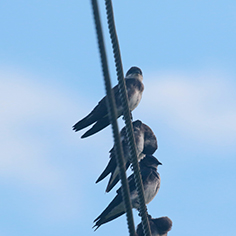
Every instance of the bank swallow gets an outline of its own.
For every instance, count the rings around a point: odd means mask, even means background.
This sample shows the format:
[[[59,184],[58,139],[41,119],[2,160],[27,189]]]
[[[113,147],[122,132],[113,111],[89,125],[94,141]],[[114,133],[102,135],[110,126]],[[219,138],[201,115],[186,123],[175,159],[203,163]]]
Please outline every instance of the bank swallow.
[[[108,111],[106,101],[106,95],[91,112],[84,118],[78,122],[73,126],[73,130],[77,131],[81,130],[94,123],[96,123],[90,129],[81,136],[81,138],[85,138],[94,134],[106,127],[110,124],[108,115]],[[141,99],[143,90],[144,90],[144,86],[142,82],[143,78],[141,69],[137,67],[131,67],[126,74],[125,79],[128,97],[128,103],[130,112],[134,110],[138,105]],[[117,118],[123,114],[123,109],[117,84],[113,89],[117,111]]]
[[[148,216],[151,232],[151,236],[167,236],[167,233],[171,230],[172,226],[172,222],[168,217],[152,218],[149,214]],[[136,232],[137,236],[144,236],[142,225],[142,223],[140,223],[137,227],[137,228]]]
[[[157,171],[157,167],[162,164],[152,155],[146,155],[144,159],[140,161],[139,166],[140,164],[140,169],[143,183],[145,203],[147,204],[154,198],[158,191],[160,187],[160,177]],[[92,227],[96,227],[95,231],[103,224],[108,222],[120,216],[125,213],[125,208],[121,192],[121,188],[118,188],[116,196],[108,206],[94,221],[95,225]],[[132,208],[139,209],[140,205],[139,206],[138,195],[137,190],[135,186],[135,182],[133,174],[128,178],[129,189],[130,191],[130,197]]]
[[[135,120],[137,121],[132,122],[134,131],[134,135],[137,149],[138,161],[139,161],[147,154],[152,155],[156,150],[158,148],[157,141],[156,137],[150,127],[143,123],[139,120]],[[116,161],[114,147],[110,150],[110,160],[107,166],[100,176],[99,177],[96,182],[97,183],[103,179],[108,175],[111,173],[111,175],[105,192],[109,192],[116,184],[119,180],[119,170]],[[126,169],[128,169],[128,168],[130,164],[130,153],[127,139],[126,134],[126,127],[125,127],[121,130],[120,134],[123,150]]]

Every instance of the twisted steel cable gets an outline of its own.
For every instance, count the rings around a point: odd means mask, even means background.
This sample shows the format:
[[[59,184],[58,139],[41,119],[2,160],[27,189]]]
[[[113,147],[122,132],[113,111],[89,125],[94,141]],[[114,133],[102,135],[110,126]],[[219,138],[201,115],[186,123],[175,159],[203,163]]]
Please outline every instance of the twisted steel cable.
[[[123,113],[125,121],[126,127],[126,133],[129,145],[132,167],[134,174],[135,184],[138,192],[138,196],[140,207],[139,211],[142,219],[143,231],[145,236],[151,236],[150,226],[147,215],[147,210],[144,198],[144,193],[142,181],[137,156],[136,144],[135,142],[133,129],[130,112],[128,104],[128,99],[124,77],[121,56],[120,52],[118,39],[115,26],[114,19],[113,9],[111,0],[105,0],[107,17],[109,31],[112,43],[113,51],[115,62],[117,75],[119,83],[118,85],[119,89],[120,96],[123,108]]]
[[[121,187],[122,191],[122,197],[125,204],[126,214],[129,232],[130,236],[135,236],[135,229],[132,211],[132,207],[130,199],[130,195],[126,175],[126,169],[124,163],[123,150],[121,144],[118,126],[116,117],[117,119],[116,111],[114,95],[111,86],[110,77],[109,73],[106,53],[105,49],[103,36],[100,18],[97,0],[91,0],[92,5],[96,31],[101,61],[107,97],[106,101],[107,101],[108,112],[109,114],[109,119],[112,126],[113,136],[115,145],[114,145],[116,157],[116,161],[118,165],[120,177],[122,185]]]

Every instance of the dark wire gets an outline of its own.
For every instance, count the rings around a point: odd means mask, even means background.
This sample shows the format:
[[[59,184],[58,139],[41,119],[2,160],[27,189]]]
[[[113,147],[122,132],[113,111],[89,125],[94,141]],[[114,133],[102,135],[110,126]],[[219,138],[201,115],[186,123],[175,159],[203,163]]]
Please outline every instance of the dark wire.
[[[143,231],[145,236],[151,236],[150,227],[147,215],[147,210],[144,198],[144,193],[142,181],[137,156],[136,144],[135,142],[133,128],[131,121],[131,117],[129,108],[128,103],[128,99],[125,82],[124,81],[124,76],[123,72],[121,56],[120,52],[118,39],[115,26],[112,2],[111,0],[105,0],[107,16],[109,31],[112,43],[113,51],[115,62],[117,75],[119,83],[119,91],[122,104],[123,108],[123,113],[125,121],[126,127],[126,133],[129,145],[130,150],[132,167],[134,174],[135,183],[138,193],[138,197],[140,206],[139,211],[142,219]]]
[[[113,133],[116,160],[119,168],[119,172],[122,186],[122,197],[125,204],[126,214],[129,232],[130,235],[133,236],[135,235],[135,229],[133,217],[132,212],[132,207],[130,199],[130,195],[126,175],[126,171],[124,163],[123,150],[121,145],[120,138],[117,121],[117,117],[115,104],[114,95],[111,86],[110,77],[109,73],[107,60],[103,36],[101,24],[97,0],[91,0],[97,36],[100,55],[105,85],[107,97],[109,99],[106,99],[107,103],[108,110],[110,123],[112,124],[112,129]]]

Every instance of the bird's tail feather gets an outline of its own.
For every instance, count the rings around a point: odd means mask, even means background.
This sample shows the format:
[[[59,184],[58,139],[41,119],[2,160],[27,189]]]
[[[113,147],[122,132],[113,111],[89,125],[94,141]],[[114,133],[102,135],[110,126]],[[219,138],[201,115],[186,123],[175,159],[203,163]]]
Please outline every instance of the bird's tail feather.
[[[109,192],[117,183],[120,179],[119,174],[120,173],[117,173],[113,172],[109,180],[106,190],[106,192]],[[127,170],[130,164],[129,160],[126,164],[126,170]]]
[[[113,219],[117,218],[126,212],[124,211],[118,213],[117,214],[112,216],[113,217],[108,217],[110,218],[103,220],[105,219],[99,219],[92,228],[97,227],[93,230],[96,231],[101,225],[113,220]]]
[[[98,132],[109,125],[110,124],[109,119],[110,118],[106,117],[104,118],[103,118],[99,120],[93,125],[91,129],[90,129],[81,136],[81,138],[85,138],[90,136]]]
[[[73,126],[73,130],[75,130],[75,132],[76,132],[92,124],[97,121],[96,117],[92,116],[94,115],[90,113],[89,115],[88,115],[84,118],[78,122]]]
[[[93,228],[96,227],[95,232],[101,225],[110,221],[120,216],[125,213],[125,210],[124,205],[122,202],[122,198],[121,194],[118,194],[107,207],[94,221],[95,225],[94,224]]]
[[[109,192],[117,183],[120,179],[119,177],[119,173],[118,176],[117,174],[114,178],[113,175],[111,176],[106,189],[106,192]]]
[[[107,166],[100,176],[98,178],[96,182],[97,183],[104,179],[108,174],[113,173],[116,167],[116,161],[114,156],[113,158],[111,158]]]
[[[98,222],[102,220],[102,219],[105,220],[110,212],[113,210],[122,203],[122,196],[120,195],[116,195],[116,196],[110,203],[106,208],[94,221],[94,222]],[[119,213],[120,212],[122,211],[119,211],[118,213],[117,211],[115,215]],[[110,217],[112,217],[111,215]]]

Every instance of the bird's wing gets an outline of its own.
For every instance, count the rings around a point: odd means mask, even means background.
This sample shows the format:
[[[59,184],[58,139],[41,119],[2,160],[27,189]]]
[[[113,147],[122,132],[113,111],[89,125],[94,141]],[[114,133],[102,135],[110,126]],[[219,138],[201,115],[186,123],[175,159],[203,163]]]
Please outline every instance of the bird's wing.
[[[106,97],[104,97],[98,104],[88,115],[78,122],[73,126],[73,130],[78,131],[92,124],[97,121],[103,117],[107,115]]]
[[[134,176],[133,174],[129,176],[127,180],[128,180],[128,182],[130,193],[131,194],[135,191],[136,191],[135,183]],[[120,188],[116,191],[118,195],[122,195],[121,192],[121,188]]]
[[[122,201],[122,196],[119,194],[118,194],[107,207],[98,217],[94,220],[95,224],[93,227],[98,227],[94,230],[97,230],[101,225],[110,221],[116,218],[125,213],[125,209],[123,204]]]
[[[106,102],[106,97],[104,97],[101,102],[101,108],[97,108],[96,112],[94,111],[98,119],[95,120],[98,121],[94,124],[92,128],[88,130],[85,134],[83,134],[81,138],[85,138],[94,134],[98,132],[109,125],[110,124]],[[117,111],[117,118],[121,116],[123,111],[121,103],[119,94],[118,85],[116,85],[113,89],[115,100]]]

